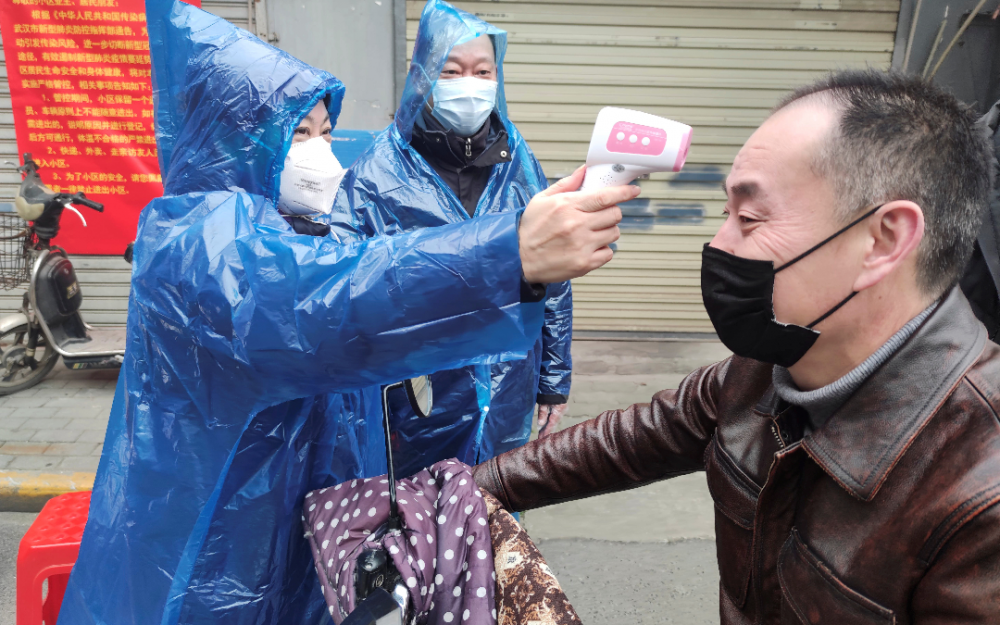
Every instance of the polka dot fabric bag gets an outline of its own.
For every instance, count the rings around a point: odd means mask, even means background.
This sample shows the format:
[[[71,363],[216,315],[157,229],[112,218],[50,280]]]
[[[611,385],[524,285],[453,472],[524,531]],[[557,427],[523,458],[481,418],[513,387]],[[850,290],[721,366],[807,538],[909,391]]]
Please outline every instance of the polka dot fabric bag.
[[[385,523],[389,516],[389,486],[386,477],[360,479],[308,493],[304,502],[303,522],[306,536],[310,543],[330,613],[335,623],[340,624],[355,608],[354,579],[357,558],[364,549],[384,546],[409,589],[419,624],[493,625],[496,621],[495,598],[495,576],[487,507],[467,465],[453,459],[437,463],[412,477],[397,481],[398,506],[404,527],[401,534],[384,536],[379,541],[371,540],[372,533]]]

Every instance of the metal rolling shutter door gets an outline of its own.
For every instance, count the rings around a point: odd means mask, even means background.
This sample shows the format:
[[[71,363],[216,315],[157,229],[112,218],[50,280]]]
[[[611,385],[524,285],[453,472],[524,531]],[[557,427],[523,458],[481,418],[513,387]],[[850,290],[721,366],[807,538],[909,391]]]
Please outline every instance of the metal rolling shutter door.
[[[125,324],[131,271],[129,266],[120,256],[104,256],[81,255],[73,257],[78,278],[85,296],[82,310],[86,321],[94,325],[118,325]],[[19,162],[14,134],[13,119],[6,68],[0,43],[0,210],[13,201],[20,179],[14,169],[4,165],[4,161]],[[205,0],[202,5],[205,10],[224,18],[241,28],[248,28],[248,4],[246,0]],[[0,316],[20,308],[22,290],[0,291]]]
[[[2,42],[0,40],[0,210],[13,210],[12,205],[21,177],[5,161],[19,162],[15,139],[12,105],[10,95],[9,84]]]
[[[238,27],[249,30],[248,13],[248,0],[202,0],[202,8],[206,11],[223,18]]]
[[[700,250],[720,226],[724,197],[719,187],[740,147],[784,92],[832,69],[871,66],[888,69],[891,60],[900,0],[628,0],[612,3],[599,0],[498,1],[453,3],[509,31],[509,46],[504,70],[510,114],[552,179],[563,176],[584,161],[594,119],[602,106],[632,107],[687,123],[695,127],[694,140],[684,173],[658,174],[641,183],[647,203],[627,208],[616,258],[601,270],[574,282],[576,330],[586,331],[712,332],[700,295]],[[407,34],[411,51],[423,0],[407,1]]]

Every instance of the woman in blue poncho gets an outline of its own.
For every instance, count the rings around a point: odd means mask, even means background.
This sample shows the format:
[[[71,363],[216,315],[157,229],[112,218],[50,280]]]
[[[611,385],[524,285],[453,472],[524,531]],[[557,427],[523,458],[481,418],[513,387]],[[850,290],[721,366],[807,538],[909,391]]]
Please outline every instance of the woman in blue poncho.
[[[296,127],[320,102],[335,125],[344,87],[331,75],[311,68],[212,15],[180,2],[151,0],[146,4],[153,72],[157,140],[165,194],[144,208],[137,233],[128,316],[127,345],[79,558],[71,576],[60,615],[60,625],[211,623],[215,624],[314,623],[327,617],[299,521],[305,492],[359,476],[385,472],[377,396],[364,389],[445,368],[496,362],[528,353],[542,315],[521,303],[522,273],[538,282],[560,281],[606,262],[618,212],[594,211],[559,250],[533,255],[538,232],[567,211],[594,210],[633,196],[572,194],[537,197],[521,217],[513,213],[422,232],[349,243],[301,232],[275,206],[285,205],[283,173]],[[308,219],[322,224],[323,214]]]

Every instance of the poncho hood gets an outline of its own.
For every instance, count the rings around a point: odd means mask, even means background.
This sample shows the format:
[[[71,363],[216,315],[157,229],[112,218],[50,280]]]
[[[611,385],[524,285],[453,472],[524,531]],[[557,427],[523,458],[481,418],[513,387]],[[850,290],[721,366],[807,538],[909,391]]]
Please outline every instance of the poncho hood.
[[[241,190],[276,201],[280,173],[297,123],[322,99],[335,126],[345,92],[342,82],[330,74],[312,67],[218,17],[177,0],[147,0],[147,15],[151,55],[156,134],[165,195],[226,190]]]
[[[431,0],[425,5],[419,24],[410,67],[400,105],[395,116],[395,127],[405,142],[409,143],[416,119],[429,99],[452,48],[482,36],[489,36],[493,42],[497,66],[498,91],[495,109],[507,123],[507,109],[504,91],[503,62],[507,46],[507,33],[480,19],[441,0]]]

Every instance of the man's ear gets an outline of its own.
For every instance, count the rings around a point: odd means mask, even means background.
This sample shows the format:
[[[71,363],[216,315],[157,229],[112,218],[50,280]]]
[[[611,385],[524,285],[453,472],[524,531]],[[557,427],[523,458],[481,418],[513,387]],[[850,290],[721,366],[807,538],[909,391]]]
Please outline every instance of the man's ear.
[[[909,200],[899,200],[886,203],[868,221],[866,249],[862,264],[862,271],[856,280],[853,289],[858,292],[875,285],[907,263],[914,255],[923,238],[925,226],[923,212],[919,205]]]

